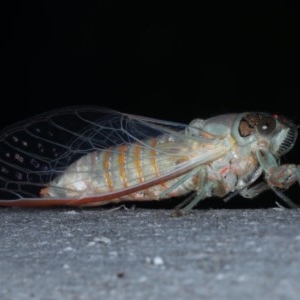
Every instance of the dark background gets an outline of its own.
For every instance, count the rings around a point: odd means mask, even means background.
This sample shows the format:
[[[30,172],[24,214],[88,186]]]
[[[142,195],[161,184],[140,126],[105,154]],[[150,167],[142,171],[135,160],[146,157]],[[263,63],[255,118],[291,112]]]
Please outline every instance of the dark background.
[[[89,1],[78,3],[47,1],[25,1],[16,3],[6,3],[2,10],[3,30],[2,80],[0,122],[1,127],[44,111],[64,106],[90,104],[110,107],[121,111],[181,122],[187,122],[196,117],[206,118],[221,113],[248,111],[268,111],[284,114],[299,124],[300,118],[298,106],[300,94],[300,53],[299,36],[300,30],[299,9],[283,1],[254,4],[222,4],[216,3],[194,6],[187,4],[156,4],[152,1],[136,3],[109,1]],[[287,161],[299,163],[299,147],[295,146],[294,151],[287,157]]]

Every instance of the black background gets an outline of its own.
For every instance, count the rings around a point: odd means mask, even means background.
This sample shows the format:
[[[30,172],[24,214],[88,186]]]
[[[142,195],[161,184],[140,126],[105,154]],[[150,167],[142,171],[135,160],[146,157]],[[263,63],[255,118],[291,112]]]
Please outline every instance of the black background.
[[[205,118],[222,113],[248,111],[266,111],[280,113],[300,124],[299,102],[300,92],[300,51],[299,38],[300,28],[299,9],[283,1],[242,4],[218,3],[198,5],[147,2],[85,1],[78,2],[32,1],[7,4],[2,10],[3,30],[2,80],[0,122],[1,127],[44,111],[64,106],[88,104],[110,107],[120,111],[186,123],[195,117]],[[287,156],[287,161],[299,163],[299,147],[295,146],[294,152]]]

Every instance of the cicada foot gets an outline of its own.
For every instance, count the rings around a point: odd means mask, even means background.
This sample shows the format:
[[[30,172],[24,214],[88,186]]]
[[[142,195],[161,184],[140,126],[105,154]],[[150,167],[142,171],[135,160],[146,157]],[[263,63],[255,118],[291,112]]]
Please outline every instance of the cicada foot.
[[[189,212],[184,211],[181,209],[176,209],[176,207],[172,213],[172,217],[173,217],[177,218],[182,217],[188,214]]]
[[[191,209],[186,209],[186,208],[189,204],[195,197],[195,193],[193,193],[190,195],[176,206],[173,211],[172,214],[173,217],[181,217],[185,215],[189,214],[190,210]]]

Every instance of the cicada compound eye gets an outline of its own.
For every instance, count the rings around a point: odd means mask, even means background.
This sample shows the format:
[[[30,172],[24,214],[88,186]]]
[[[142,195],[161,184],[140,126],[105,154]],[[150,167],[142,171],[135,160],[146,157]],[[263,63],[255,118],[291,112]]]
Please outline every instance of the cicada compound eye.
[[[275,129],[276,127],[276,121],[273,117],[269,116],[268,117],[264,117],[258,122],[257,127],[259,133],[264,136],[271,134]]]

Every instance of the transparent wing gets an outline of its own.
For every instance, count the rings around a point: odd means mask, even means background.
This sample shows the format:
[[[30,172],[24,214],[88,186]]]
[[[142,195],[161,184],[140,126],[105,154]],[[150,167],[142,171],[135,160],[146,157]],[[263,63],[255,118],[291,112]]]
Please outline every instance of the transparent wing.
[[[67,167],[82,156],[96,150],[101,151],[122,144],[131,144],[138,143],[145,147],[150,147],[144,141],[150,138],[166,135],[172,143],[164,143],[160,148],[156,148],[158,155],[176,155],[181,156],[190,154],[184,145],[187,140],[194,140],[202,144],[217,144],[221,141],[216,137],[198,128],[193,128],[187,125],[121,113],[100,107],[86,106],[84,107],[73,107],[47,112],[9,127],[0,132],[0,199],[10,200],[19,199],[35,199],[39,197],[40,190],[55,178],[63,173]],[[182,173],[191,169],[196,164],[200,164],[198,159],[178,166],[176,172]],[[201,158],[204,163],[222,154],[222,150],[215,146],[216,150],[211,152],[209,156]],[[152,181],[154,185],[156,181],[172,177],[175,170],[167,170],[165,176]]]

